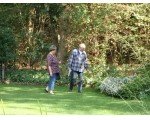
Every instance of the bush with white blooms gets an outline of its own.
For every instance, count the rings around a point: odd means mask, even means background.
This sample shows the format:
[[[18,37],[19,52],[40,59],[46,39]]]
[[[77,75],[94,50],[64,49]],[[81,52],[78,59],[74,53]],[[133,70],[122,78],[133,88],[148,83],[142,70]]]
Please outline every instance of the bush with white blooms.
[[[118,91],[122,89],[122,85],[123,86],[127,83],[134,80],[135,78],[135,76],[131,76],[122,78],[116,77],[117,78],[113,77],[108,77],[104,79],[99,87],[101,91],[101,92],[111,95],[116,96],[117,95],[118,97]]]

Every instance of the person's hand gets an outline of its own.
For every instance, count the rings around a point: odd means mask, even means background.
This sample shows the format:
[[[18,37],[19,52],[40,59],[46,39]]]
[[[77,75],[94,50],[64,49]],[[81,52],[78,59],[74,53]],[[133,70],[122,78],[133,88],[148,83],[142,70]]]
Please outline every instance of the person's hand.
[[[49,75],[52,76],[52,73],[50,71]]]
[[[63,62],[59,61],[59,65],[60,64]]]

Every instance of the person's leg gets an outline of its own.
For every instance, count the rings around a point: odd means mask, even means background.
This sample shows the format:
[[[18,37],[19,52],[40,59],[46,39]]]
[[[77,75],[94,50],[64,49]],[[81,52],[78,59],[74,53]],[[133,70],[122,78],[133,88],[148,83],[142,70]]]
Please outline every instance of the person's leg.
[[[49,91],[52,95],[53,93],[53,92],[55,85],[56,78],[56,74],[52,74],[54,75],[50,76],[50,81],[48,87],[49,87]]]
[[[79,82],[77,83],[78,85],[78,92],[81,93],[82,91],[83,78],[83,73],[81,72],[79,72],[78,75]]]
[[[71,71],[70,76],[70,82],[69,91],[72,91],[73,89],[73,87],[75,83],[75,72],[73,71]]]

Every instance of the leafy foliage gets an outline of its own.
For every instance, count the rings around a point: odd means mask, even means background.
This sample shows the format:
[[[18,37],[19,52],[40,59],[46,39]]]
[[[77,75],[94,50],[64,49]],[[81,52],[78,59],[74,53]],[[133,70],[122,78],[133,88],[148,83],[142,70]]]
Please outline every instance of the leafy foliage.
[[[150,65],[148,64],[144,66],[138,70],[137,74],[138,74],[135,80],[129,83],[124,86],[123,86],[122,90],[121,90],[117,93],[120,94],[121,97],[126,98],[134,99],[136,98],[140,99],[145,98],[149,95],[150,95]]]
[[[29,70],[23,69],[21,70],[11,70],[7,71],[7,79],[11,81],[12,82],[22,83],[31,84],[45,84],[49,81],[48,74],[47,75],[45,70]]]
[[[68,53],[81,42],[85,42],[87,46],[87,52],[90,60],[93,65],[98,63],[103,64],[109,63],[110,64],[138,63],[149,62],[149,27],[150,23],[149,18],[149,4],[89,4],[1,4],[0,7],[1,26],[7,26],[11,27],[14,31],[14,35],[18,43],[18,52],[17,50],[18,58],[18,62],[21,66],[24,64],[33,67],[36,63],[40,63],[45,57],[48,51],[49,44],[56,44],[59,49],[59,55],[62,60],[66,60],[68,57]],[[41,57],[41,60],[37,59]],[[60,39],[57,37],[60,36]],[[63,49],[65,46],[65,50]],[[64,50],[64,52],[61,51]]]
[[[15,42],[15,38],[11,29],[9,28],[4,27],[0,27],[0,51],[1,49],[0,54],[0,63],[7,63],[9,61],[13,61],[15,59],[16,55],[16,49],[17,43]]]
[[[123,86],[126,84],[128,84],[130,82],[134,81],[135,77],[134,79],[134,76],[129,76],[131,77],[119,78],[109,77],[108,79],[108,77],[104,79],[100,86],[101,93],[102,92],[103,92],[107,94],[112,96],[116,96],[120,97],[120,94],[118,94],[118,91],[121,91]]]
[[[45,85],[49,83],[49,76],[46,70],[42,69],[44,70],[38,70],[24,69],[16,70],[18,69],[13,70],[15,69],[7,69],[6,74],[6,78],[8,81],[22,84],[26,84],[41,85]],[[59,78],[56,82],[57,85],[67,85],[69,82],[69,77],[66,75],[62,75],[61,74],[60,79]],[[1,73],[0,75],[1,77]]]

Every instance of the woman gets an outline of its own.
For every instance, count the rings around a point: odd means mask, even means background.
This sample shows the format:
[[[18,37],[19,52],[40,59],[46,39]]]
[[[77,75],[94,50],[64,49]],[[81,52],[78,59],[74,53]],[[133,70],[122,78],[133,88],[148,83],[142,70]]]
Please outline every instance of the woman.
[[[55,83],[55,82],[59,76],[60,71],[59,66],[59,62],[56,56],[57,48],[56,46],[52,45],[51,45],[49,54],[47,56],[47,68],[50,78],[49,85],[48,83],[48,88],[47,92],[51,93],[49,94],[54,94],[53,89],[54,91]]]

